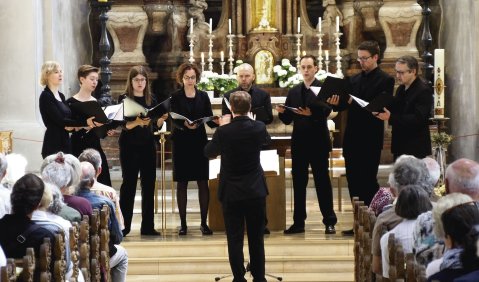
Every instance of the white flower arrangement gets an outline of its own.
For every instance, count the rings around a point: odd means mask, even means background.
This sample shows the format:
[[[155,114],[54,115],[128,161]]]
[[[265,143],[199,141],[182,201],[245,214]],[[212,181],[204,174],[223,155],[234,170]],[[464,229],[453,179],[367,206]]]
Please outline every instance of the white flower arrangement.
[[[289,59],[281,59],[281,65],[276,65],[272,68],[276,79],[278,81],[279,87],[284,88],[288,87],[289,88],[293,87],[303,81],[303,78],[301,74],[297,72],[297,68],[291,65]],[[322,82],[326,79],[327,76],[334,76],[332,77],[344,78],[341,76],[321,70],[314,75],[318,80]]]
[[[235,75],[221,74],[221,75],[215,72],[209,71],[204,71],[201,77],[200,81],[197,86],[199,90],[210,91],[214,90],[218,91],[221,95],[237,87],[237,81]]]

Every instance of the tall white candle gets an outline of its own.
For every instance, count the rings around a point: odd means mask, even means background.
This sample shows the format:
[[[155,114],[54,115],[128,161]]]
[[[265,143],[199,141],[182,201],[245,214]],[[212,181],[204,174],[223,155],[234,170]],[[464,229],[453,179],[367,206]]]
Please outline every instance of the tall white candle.
[[[232,29],[232,24],[231,19],[228,19],[228,30],[230,35],[231,35]]]
[[[204,55],[204,52],[201,52],[201,62],[204,63],[204,57],[205,59]]]
[[[445,49],[435,49],[434,54],[434,95],[434,113],[435,117],[442,118],[444,117],[444,81],[445,83],[444,75],[444,71]]]
[[[190,18],[190,34],[193,34],[193,18]]]
[[[328,61],[329,59],[329,51],[327,50],[323,51],[325,52],[325,60]]]
[[[212,18],[210,18],[209,21],[209,31],[211,35],[212,32]]]
[[[318,19],[318,32],[321,33],[322,29],[322,19],[320,16]]]
[[[220,57],[222,63],[224,60],[224,52],[222,51],[220,53]]]
[[[297,33],[300,34],[300,27],[301,29],[300,21],[300,17],[298,17],[297,20]]]
[[[339,32],[339,16],[336,16],[336,32],[340,33]]]

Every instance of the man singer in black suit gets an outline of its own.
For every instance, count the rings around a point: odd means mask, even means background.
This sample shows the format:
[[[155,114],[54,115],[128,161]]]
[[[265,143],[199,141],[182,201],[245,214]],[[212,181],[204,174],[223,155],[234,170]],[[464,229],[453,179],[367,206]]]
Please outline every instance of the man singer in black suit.
[[[311,165],[317,196],[325,227],[325,234],[336,234],[334,225],[338,222],[333,207],[332,187],[329,175],[329,153],[332,148],[327,122],[327,118],[331,111],[331,106],[317,98],[310,88],[312,86],[321,86],[320,81],[315,78],[318,67],[316,57],[307,54],[300,59],[300,69],[304,82],[293,87],[288,93],[285,104],[289,109],[280,106],[276,107],[279,119],[286,125],[293,123],[293,130],[291,138],[292,171],[294,195],[294,207],[293,224],[283,234],[305,233],[305,221],[307,216],[306,211],[306,189],[309,177],[309,165]]]
[[[247,92],[238,91],[230,95],[230,101],[233,118],[223,117],[220,121],[220,126],[214,134],[212,139],[205,147],[204,152],[207,157],[214,158],[221,154],[221,164],[219,180],[218,197],[222,205],[227,237],[229,258],[230,264],[234,278],[233,282],[246,282],[245,273],[243,248],[244,238],[244,222],[246,221],[251,271],[255,282],[265,282],[265,257],[263,232],[265,225],[265,198],[268,194],[264,172],[260,163],[260,155],[261,147],[269,143],[271,138],[267,131],[264,123],[253,120],[249,115],[251,108],[251,97]]]
[[[421,159],[431,154],[431,146],[429,126],[429,120],[430,114],[433,104],[433,95],[432,88],[429,86],[418,77],[418,61],[413,56],[402,56],[396,62],[395,66],[396,72],[396,76],[400,85],[397,89],[396,94],[390,107],[384,109],[384,113],[376,113],[377,118],[383,120],[388,120],[392,128],[392,137],[391,150],[395,159],[403,154],[409,154]]]

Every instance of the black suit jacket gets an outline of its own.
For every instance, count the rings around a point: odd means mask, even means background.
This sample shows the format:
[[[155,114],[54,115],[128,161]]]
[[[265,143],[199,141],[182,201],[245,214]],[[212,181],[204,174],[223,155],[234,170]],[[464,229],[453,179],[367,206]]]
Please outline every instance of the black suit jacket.
[[[312,113],[312,116],[304,116],[296,114],[289,110],[278,114],[279,119],[286,125],[293,123],[292,142],[291,146],[293,151],[298,150],[306,150],[319,153],[323,155],[328,155],[331,150],[331,142],[327,125],[327,119],[332,109],[329,105],[320,100],[309,88],[307,90],[303,82],[289,90],[285,103],[287,107],[301,108],[309,107]],[[310,86],[321,86],[320,80],[315,80]]]
[[[261,147],[267,144],[271,141],[271,137],[266,130],[266,126],[261,122],[255,121],[246,116],[239,116],[232,119],[231,123],[220,127],[215,132],[211,141],[205,146],[204,151],[205,155],[210,158],[214,158],[221,154],[221,163],[218,194],[218,197],[221,202],[231,202],[264,197],[268,194],[263,170],[260,161],[260,155]]]
[[[420,78],[416,78],[406,91],[404,85],[399,86],[390,109],[391,113],[389,123],[392,127],[392,141],[391,150],[394,155],[409,154],[421,158],[431,154],[431,143],[429,127],[429,119],[431,110],[433,103],[433,97],[432,88],[423,82]]]
[[[272,123],[273,119],[271,100],[269,93],[253,85],[248,92],[251,96],[251,107],[252,111],[259,110],[264,111],[265,115],[262,117],[258,115],[256,119],[265,123],[268,124]],[[222,104],[222,115],[231,114],[231,112],[228,108],[223,99]],[[229,100],[231,93],[238,91],[242,91],[243,90],[239,87],[224,94],[224,97]]]

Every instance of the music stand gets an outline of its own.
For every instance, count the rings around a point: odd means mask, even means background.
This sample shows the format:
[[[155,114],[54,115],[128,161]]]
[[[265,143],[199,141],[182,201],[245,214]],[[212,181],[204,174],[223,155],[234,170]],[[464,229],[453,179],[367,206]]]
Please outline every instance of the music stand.
[[[265,272],[265,276],[276,279],[277,281],[281,281],[284,279],[280,276],[276,276],[266,273]],[[219,281],[225,278],[227,278],[233,276],[232,274],[227,274],[229,275],[219,276],[215,277],[215,281]],[[246,270],[245,274],[249,272],[251,276],[250,262],[247,262],[247,264],[245,270]]]

